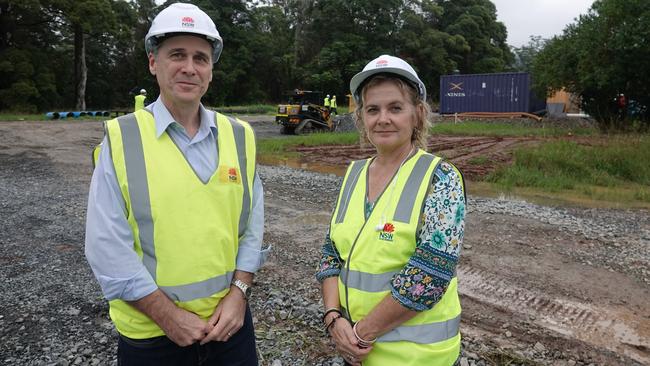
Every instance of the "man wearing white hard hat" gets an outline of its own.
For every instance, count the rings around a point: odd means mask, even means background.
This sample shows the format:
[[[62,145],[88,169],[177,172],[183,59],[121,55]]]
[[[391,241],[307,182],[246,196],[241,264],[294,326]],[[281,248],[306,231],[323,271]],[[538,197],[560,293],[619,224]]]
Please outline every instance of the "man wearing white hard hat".
[[[134,111],[137,111],[141,109],[144,109],[146,97],[146,93],[147,94],[145,89],[141,89],[138,95],[135,96],[135,100]]]
[[[457,292],[456,268],[464,235],[465,193],[462,175],[452,164],[426,151],[430,111],[426,99],[426,88],[414,69],[402,59],[387,54],[370,61],[350,82],[350,89],[357,106],[354,113],[361,136],[377,149],[374,157],[352,162],[347,171],[325,240],[317,278],[320,282],[325,310],[323,324],[348,366],[378,366],[393,365],[410,366],[431,365],[450,366],[459,363],[461,339],[459,330],[461,310]]]
[[[131,114],[105,122],[105,139],[100,146],[89,194],[86,233],[86,257],[110,305],[110,316],[118,332],[118,365],[257,365],[254,330],[248,302],[254,275],[269,252],[262,249],[263,219],[263,190],[256,170],[254,133],[246,122],[208,110],[200,102],[213,78],[213,66],[218,60],[223,47],[223,41],[213,21],[205,12],[192,4],[176,3],[162,10],[154,19],[145,40],[150,72],[157,80],[161,93],[155,102]]]

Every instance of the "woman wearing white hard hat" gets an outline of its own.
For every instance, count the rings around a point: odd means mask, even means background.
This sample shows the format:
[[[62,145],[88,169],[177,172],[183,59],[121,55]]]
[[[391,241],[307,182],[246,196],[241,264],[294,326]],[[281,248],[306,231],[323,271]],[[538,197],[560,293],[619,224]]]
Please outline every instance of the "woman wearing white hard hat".
[[[325,309],[322,323],[348,365],[380,366],[389,365],[452,365],[458,362],[460,353],[460,306],[457,291],[456,267],[464,234],[465,196],[462,175],[453,165],[425,151],[429,124],[428,120],[429,108],[426,102],[426,88],[415,71],[407,62],[394,56],[382,55],[370,63],[350,81],[350,90],[357,104],[355,112],[358,127],[363,137],[376,148],[376,155],[366,160],[353,161],[347,170],[326,238],[317,276],[321,286]]]
[[[90,188],[87,215],[85,253],[109,304],[109,313],[118,334],[117,363],[123,366],[190,366],[195,365],[258,366],[254,328],[248,301],[255,273],[264,262],[262,246],[263,226],[263,190],[257,173],[254,132],[248,123],[205,108],[201,101],[212,80],[214,66],[222,50],[222,40],[214,23],[206,13],[193,4],[175,3],[167,7],[156,16],[145,38],[149,69],[161,93],[156,100],[133,113],[107,121],[100,151],[93,154],[96,164]]]

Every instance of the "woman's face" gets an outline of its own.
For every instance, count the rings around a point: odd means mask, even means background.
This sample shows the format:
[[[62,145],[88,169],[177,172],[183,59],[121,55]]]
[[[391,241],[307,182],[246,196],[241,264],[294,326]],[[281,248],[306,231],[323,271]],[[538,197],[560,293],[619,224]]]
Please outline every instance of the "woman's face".
[[[395,81],[386,80],[365,90],[362,113],[362,117],[368,138],[380,153],[388,153],[401,150],[412,143],[413,130],[416,126],[416,108],[412,103],[409,97],[398,86]]]

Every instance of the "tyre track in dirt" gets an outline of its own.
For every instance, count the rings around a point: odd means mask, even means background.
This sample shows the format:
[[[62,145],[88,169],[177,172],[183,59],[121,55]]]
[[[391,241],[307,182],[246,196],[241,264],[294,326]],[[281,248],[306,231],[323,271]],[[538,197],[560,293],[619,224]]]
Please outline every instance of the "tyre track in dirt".
[[[460,286],[459,291],[461,296],[470,298],[493,307],[503,308],[522,317],[532,319],[536,325],[550,330],[568,338],[574,338],[599,348],[604,348],[616,353],[623,354],[643,364],[650,364],[650,324],[645,316],[635,313],[624,307],[581,303],[571,299],[555,298],[523,288],[492,273],[475,268],[461,267],[458,272]]]

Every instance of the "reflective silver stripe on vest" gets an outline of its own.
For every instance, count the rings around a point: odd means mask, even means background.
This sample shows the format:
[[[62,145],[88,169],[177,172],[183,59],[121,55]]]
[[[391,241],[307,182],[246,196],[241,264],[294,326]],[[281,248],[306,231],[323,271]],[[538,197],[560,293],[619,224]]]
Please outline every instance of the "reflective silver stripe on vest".
[[[421,182],[429,167],[434,158],[432,155],[425,154],[420,156],[413,169],[409,177],[403,190],[396,208],[393,218],[395,222],[409,223]]]
[[[361,171],[366,163],[366,160],[357,160],[359,161],[354,161],[350,170],[350,174],[349,174],[338,205],[338,212],[335,223],[342,223],[345,217],[346,212],[351,198],[351,194],[355,187],[359,177]]]
[[[122,135],[125,162],[129,193],[134,216],[138,226],[140,243],[143,253],[143,263],[155,282],[156,278],[156,268],[157,264],[154,243],[154,231],[151,213],[151,208],[146,168],[140,131],[134,114],[128,114],[117,119]]]
[[[402,325],[392,330],[378,338],[377,342],[385,342],[408,341],[420,344],[428,344],[441,342],[454,337],[459,333],[460,319],[460,315],[455,318],[446,321],[426,324],[412,325]]]
[[[348,287],[353,288],[367,292],[380,292],[389,290],[392,277],[398,272],[394,271],[378,274],[367,273],[351,270],[349,271],[341,271],[340,276],[343,283],[347,283]]]
[[[247,227],[250,212],[251,198],[248,184],[247,169],[246,144],[245,133],[245,127],[239,123],[234,118],[227,116],[228,119],[232,125],[240,170],[243,188],[243,202],[239,222],[239,237],[241,238],[245,232]]]
[[[201,298],[205,298],[222,291],[229,287],[233,277],[233,272],[230,272],[213,278],[198,282],[185,285],[173,286],[160,286],[158,287],[174,301],[181,301],[185,302]]]
[[[446,321],[414,325],[405,325],[399,326],[379,337],[376,342],[388,342],[407,341],[419,344],[429,344],[441,342],[447,340],[456,336],[459,332],[461,316],[459,315],[456,317]],[[347,313],[347,309],[343,307],[344,313]]]

